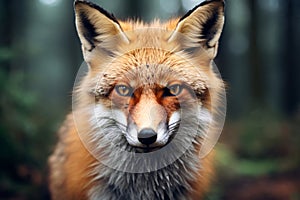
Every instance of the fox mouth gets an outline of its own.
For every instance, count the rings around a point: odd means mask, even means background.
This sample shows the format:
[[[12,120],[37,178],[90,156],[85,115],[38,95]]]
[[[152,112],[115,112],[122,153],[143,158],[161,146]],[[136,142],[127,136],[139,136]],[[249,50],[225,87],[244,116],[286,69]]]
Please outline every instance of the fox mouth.
[[[165,145],[161,146],[157,146],[153,147],[148,146],[144,147],[134,147],[136,153],[148,153],[156,151],[164,147]]]
[[[148,153],[157,151],[163,148],[169,144],[173,139],[176,135],[177,133],[177,129],[175,130],[173,130],[166,143],[164,144],[156,144],[140,146],[133,146],[129,144],[134,150],[135,153]],[[178,127],[179,126],[175,127],[178,128]]]
[[[110,118],[105,120],[111,120],[111,125],[115,127],[120,131],[123,143],[121,144],[126,145],[122,149],[129,152],[138,153],[147,153],[157,151],[163,148],[171,142],[177,133],[179,129],[181,123],[180,114],[177,112],[174,113],[167,123],[166,122],[162,122],[158,125],[156,129],[152,128],[151,126],[147,126],[143,128],[138,128],[135,122],[129,117],[121,115],[121,112],[116,113],[117,118]]]

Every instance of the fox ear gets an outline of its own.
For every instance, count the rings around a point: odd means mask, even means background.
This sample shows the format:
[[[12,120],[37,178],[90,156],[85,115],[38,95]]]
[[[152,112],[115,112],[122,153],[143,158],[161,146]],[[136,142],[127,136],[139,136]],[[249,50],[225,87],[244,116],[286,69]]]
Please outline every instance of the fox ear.
[[[202,48],[206,49],[211,59],[215,57],[217,52],[219,39],[223,28],[224,22],[224,0],[206,0],[191,10],[179,20],[175,29],[173,33],[169,38],[169,42],[176,40],[180,42],[181,47],[185,50],[190,51],[194,51],[195,49]]]
[[[115,17],[100,7],[96,5],[89,2],[80,0],[76,0],[74,3],[75,10],[75,14],[76,26],[79,37],[82,44],[83,52],[88,51],[92,51],[94,48],[99,46],[101,48],[106,52],[112,53],[116,45],[112,43],[118,42],[122,42],[129,43],[128,39],[124,33],[119,23]],[[122,41],[116,41],[116,39],[120,40]]]

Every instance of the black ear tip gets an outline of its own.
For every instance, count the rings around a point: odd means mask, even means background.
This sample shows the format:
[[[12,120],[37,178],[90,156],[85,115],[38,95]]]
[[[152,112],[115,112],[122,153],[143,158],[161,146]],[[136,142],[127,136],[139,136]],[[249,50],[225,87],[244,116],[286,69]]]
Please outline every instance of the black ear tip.
[[[75,0],[74,2],[74,6],[75,8],[83,4],[87,4],[87,2],[83,0]]]
[[[86,4],[94,4],[92,2],[85,0],[75,0],[74,3],[75,4],[81,3]]]
[[[74,3],[75,12],[81,12],[81,9],[84,10],[89,7],[90,8],[95,9],[97,10],[108,18],[115,22],[115,23],[119,24],[119,23],[115,16],[104,9],[98,5],[88,1],[84,0],[75,0]]]
[[[74,2],[74,6],[75,8],[79,6],[87,6],[98,9],[99,6],[89,1],[85,0],[75,0]]]
[[[209,3],[214,3],[219,5],[223,7],[225,6],[225,0],[207,0],[202,3],[206,2]]]
[[[225,0],[207,0],[205,1],[199,4],[201,5],[198,6],[203,6],[209,4],[215,5],[213,6],[218,9],[220,11],[224,13],[225,11]]]
[[[224,5],[225,1],[226,0],[207,0],[203,2],[216,2],[223,3]]]
[[[219,11],[224,14],[225,8],[225,0],[206,0],[197,5],[192,9],[190,10],[183,16],[179,19],[179,22],[191,15],[191,14],[199,8],[205,6],[213,4],[215,4],[214,7],[215,8]]]
[[[206,0],[202,2],[197,6],[203,6],[209,4],[215,4],[216,5],[224,8],[225,6],[225,0]]]
[[[77,5],[83,3],[87,3],[87,1],[81,0],[75,0],[74,3],[74,5]]]

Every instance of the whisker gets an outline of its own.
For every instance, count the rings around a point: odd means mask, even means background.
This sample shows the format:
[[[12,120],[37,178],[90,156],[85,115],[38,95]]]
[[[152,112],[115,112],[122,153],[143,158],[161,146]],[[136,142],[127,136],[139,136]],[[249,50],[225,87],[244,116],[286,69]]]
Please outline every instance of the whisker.
[[[168,127],[171,127],[175,125],[176,127],[177,123],[178,125],[181,120],[177,120],[179,121],[176,121],[168,125]]]
[[[100,117],[102,118],[97,118],[101,120],[101,119],[110,120],[116,124],[120,125],[124,127],[128,127],[126,125],[118,121],[113,118],[109,117]]]
[[[175,122],[169,125],[168,124],[168,128],[166,132],[167,134],[171,134],[177,131],[180,125],[180,121],[182,120],[179,120]]]

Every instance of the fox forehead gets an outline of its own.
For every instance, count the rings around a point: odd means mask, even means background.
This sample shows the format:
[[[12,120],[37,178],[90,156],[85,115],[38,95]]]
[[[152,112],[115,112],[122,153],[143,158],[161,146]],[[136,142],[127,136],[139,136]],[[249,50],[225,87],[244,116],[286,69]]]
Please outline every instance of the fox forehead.
[[[168,39],[173,32],[173,30],[176,26],[176,23],[178,23],[178,19],[174,19],[163,23],[158,20],[155,20],[150,23],[138,22],[134,21],[120,22],[120,24],[124,32],[127,36],[130,42],[129,47],[127,44],[126,46],[127,50],[130,48],[144,47],[148,47],[146,46],[161,48],[161,47],[166,48],[170,46],[174,45],[174,43],[170,43],[169,44]]]
[[[180,55],[160,49],[154,48],[141,48],[127,53],[119,57],[114,58],[112,62],[108,64],[100,70],[95,72],[90,72],[95,76],[96,86],[95,91],[100,95],[107,95],[113,86],[119,83],[124,83],[129,85],[134,88],[142,87],[146,85],[157,85],[166,86],[175,81],[180,81],[189,85],[196,93],[200,93],[209,87],[210,73],[207,66],[203,67],[194,65],[192,61],[188,60]]]
[[[166,22],[162,22],[158,19],[156,19],[149,23],[145,23],[142,21],[135,21],[131,20],[125,21],[119,21],[120,26],[122,27],[123,31],[129,31],[141,29],[150,28],[160,28],[166,30],[174,30],[179,20],[179,18],[173,18],[175,19],[171,19]]]
[[[198,51],[196,56],[181,49],[180,42],[187,38],[183,35],[178,36],[180,39],[169,42],[168,38],[174,33],[174,29],[179,20],[180,19],[174,19],[164,23],[161,23],[158,19],[148,24],[134,21],[120,22],[122,29],[130,42],[128,43],[117,42],[117,40],[112,39],[115,50],[115,55],[109,57],[105,54],[101,53],[101,47],[97,47],[93,54],[90,57],[89,63],[94,71],[100,71],[107,67],[108,63],[110,65],[117,61],[117,68],[124,67],[128,69],[145,64],[167,64],[171,67],[180,66],[184,60],[185,67],[188,67],[186,62],[193,62],[201,65],[206,69],[210,64],[206,51],[203,47],[198,47]],[[116,35],[110,38],[118,37]],[[111,59],[115,59],[112,63]]]

